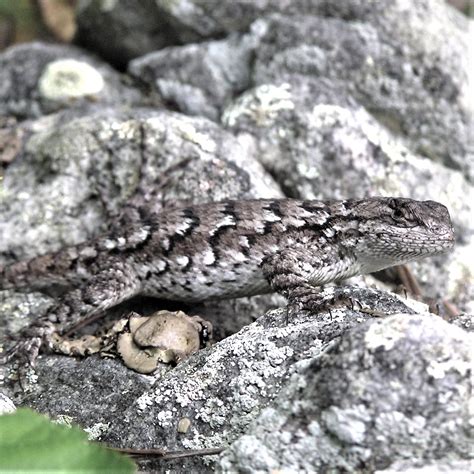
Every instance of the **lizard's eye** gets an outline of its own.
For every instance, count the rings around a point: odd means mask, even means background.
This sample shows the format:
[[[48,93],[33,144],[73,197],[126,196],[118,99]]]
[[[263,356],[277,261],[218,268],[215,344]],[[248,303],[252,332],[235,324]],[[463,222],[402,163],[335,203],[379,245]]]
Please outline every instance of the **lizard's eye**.
[[[401,209],[399,208],[397,208],[392,211],[392,217],[393,219],[398,221],[403,219],[405,216]]]
[[[398,222],[402,222],[404,226],[412,227],[416,225],[416,219],[414,215],[408,209],[404,208],[395,208],[392,212],[391,216],[394,221]]]

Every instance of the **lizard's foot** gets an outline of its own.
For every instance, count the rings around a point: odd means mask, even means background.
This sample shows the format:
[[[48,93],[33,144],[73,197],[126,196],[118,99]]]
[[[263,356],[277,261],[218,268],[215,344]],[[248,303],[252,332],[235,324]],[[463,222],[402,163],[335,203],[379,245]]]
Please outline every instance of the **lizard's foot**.
[[[33,368],[40,351],[43,348],[51,349],[52,337],[56,329],[54,324],[49,322],[43,322],[40,324],[34,324],[24,329],[15,338],[17,341],[12,348],[7,351],[2,361],[4,363],[12,362],[20,368],[20,369],[28,367]]]
[[[325,297],[321,294],[321,291],[313,287],[304,286],[295,288],[289,297],[289,307],[290,313],[296,311],[308,311],[312,313],[318,313],[327,312],[331,313],[331,309],[338,307],[348,307],[354,310],[355,302],[344,288],[334,288],[333,294]]]

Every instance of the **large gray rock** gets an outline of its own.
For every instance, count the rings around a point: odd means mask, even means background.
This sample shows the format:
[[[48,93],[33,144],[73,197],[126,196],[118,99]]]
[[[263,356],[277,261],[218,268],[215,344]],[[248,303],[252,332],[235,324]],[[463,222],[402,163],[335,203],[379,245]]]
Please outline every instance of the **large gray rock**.
[[[289,320],[285,309],[281,309],[268,313],[236,334],[225,339],[209,349],[198,353],[166,374],[151,389],[147,391],[123,412],[123,416],[115,423],[104,437],[107,442],[124,446],[130,445],[148,448],[155,446],[165,446],[169,449],[198,449],[224,446],[245,432],[250,423],[287,383],[287,379],[304,361],[317,355],[343,333],[375,316],[345,308],[333,308],[332,313],[326,312],[317,316],[303,313],[293,315]],[[384,313],[403,311],[411,312],[402,300],[383,292],[354,288],[347,290],[355,299]],[[194,459],[180,464],[180,468],[193,473],[209,464],[210,459]],[[180,433],[177,429],[178,422],[184,417],[192,421],[187,433]],[[167,463],[158,463],[147,467],[151,469],[164,468]]]
[[[85,104],[116,105],[130,104],[140,100],[140,93],[123,82],[122,77],[107,64],[70,45],[57,45],[42,43],[27,43],[14,46],[0,53],[0,116],[14,116],[21,119],[38,117],[65,108],[81,106]]]
[[[390,129],[407,140],[413,151],[463,171],[470,179],[474,179],[473,139],[472,128],[473,105],[470,99],[469,60],[466,52],[469,48],[468,19],[441,0],[420,0],[408,8],[404,0],[368,3],[358,0],[344,0],[336,2],[299,0],[292,2],[282,0],[250,2],[246,1],[194,0],[139,2],[113,2],[106,7],[97,2],[83,1],[79,7],[79,36],[83,42],[100,50],[113,59],[135,57],[167,46],[218,38],[237,31],[246,32],[251,28],[265,34],[256,53],[253,81],[257,85],[294,80],[295,75],[321,80],[328,79],[346,95],[351,95]],[[215,114],[202,104],[207,88],[195,87],[201,80],[195,76],[190,85],[189,66],[184,65],[162,78],[158,88],[186,111]],[[165,64],[187,54],[178,48],[173,54],[165,53],[158,63]],[[213,72],[225,67],[228,62],[225,58],[220,64],[211,65]],[[182,96],[191,91],[200,96],[195,102]],[[184,76],[184,85],[179,86],[168,81]],[[148,41],[139,41],[136,37],[146,37]],[[142,28],[135,28],[136,23],[141,23]]]
[[[474,105],[471,100],[468,51],[469,39],[468,20],[441,0],[415,2],[409,9],[403,0],[370,3],[348,0],[331,7],[331,14],[342,17],[349,15],[352,21],[308,15],[297,16],[275,15],[255,23],[254,28],[264,32],[255,56],[254,84],[279,84],[301,77],[313,80],[328,79],[345,94],[352,96],[390,130],[407,141],[413,151],[464,172],[469,179],[474,179],[473,134],[473,121]]]
[[[283,0],[260,0],[252,3],[247,0],[228,1],[214,0],[175,0],[171,2],[167,0],[146,1],[138,0],[125,0],[105,3],[88,0],[80,0],[77,5],[76,14],[78,28],[76,42],[100,54],[118,67],[124,68],[129,60],[165,47],[202,41],[208,39],[219,39],[230,33],[246,31],[252,22],[263,15],[277,11],[288,12],[298,12],[302,7],[305,11],[307,6],[302,6],[300,1],[290,2]],[[317,10],[317,5],[308,4],[309,9]]]
[[[290,379],[275,401],[256,418],[248,432],[235,441],[221,457],[219,472],[266,472],[273,471],[356,472],[362,470],[370,472],[388,467],[394,462],[408,459],[419,467],[442,460],[461,460],[471,458],[474,439],[470,422],[470,408],[472,397],[473,337],[435,316],[410,316],[401,314],[361,324],[345,333],[342,338]]]
[[[99,54],[109,62],[120,68],[124,69],[130,59],[167,46],[181,43],[169,22],[169,18],[160,11],[154,1],[124,0],[117,2],[100,2],[88,0],[81,0],[77,2],[76,13],[77,33],[76,31],[75,42]]]

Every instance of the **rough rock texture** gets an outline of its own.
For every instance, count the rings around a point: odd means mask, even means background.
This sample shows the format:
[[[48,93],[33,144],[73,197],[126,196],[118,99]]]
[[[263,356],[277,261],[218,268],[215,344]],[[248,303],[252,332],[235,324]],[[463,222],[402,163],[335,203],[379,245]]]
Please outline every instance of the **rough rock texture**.
[[[123,68],[129,60],[144,54],[170,46],[201,41],[205,39],[216,39],[235,32],[245,31],[256,18],[275,11],[297,11],[302,1],[292,2],[285,0],[262,0],[254,1],[242,0],[232,1],[210,0],[160,0],[152,1],[126,0],[107,2],[100,2],[88,0],[80,0],[76,10],[78,27],[76,42],[99,53],[110,62]],[[294,8],[292,3],[298,3]]]
[[[1,415],[14,412],[16,408],[13,402],[7,397],[1,393],[0,394],[0,415]]]
[[[76,14],[77,30],[75,42],[97,53],[116,66],[124,68],[129,60],[136,57],[172,44],[179,44],[178,37],[168,22],[168,18],[159,11],[154,1],[146,1],[126,0],[107,2],[88,0],[81,0],[77,3]]]
[[[37,117],[61,109],[93,102],[103,105],[114,104],[125,104],[139,101],[140,97],[138,92],[123,83],[120,75],[108,65],[94,58],[77,48],[67,45],[52,45],[40,43],[28,43],[11,47],[0,54],[0,116],[14,116],[22,119]]]
[[[404,461],[396,462],[388,468],[381,470],[376,470],[376,474],[404,474],[408,473],[413,474],[472,474],[472,460],[455,461],[447,459],[442,461],[438,460],[430,464],[428,463],[419,463],[408,461]]]
[[[306,15],[293,17],[275,15],[258,23],[258,29],[264,31],[257,53],[254,74],[255,84],[291,82],[294,77],[305,77],[312,80],[329,80],[347,94],[352,96],[393,132],[406,139],[414,151],[454,168],[463,170],[472,181],[474,174],[472,121],[474,106],[472,102],[467,51],[469,42],[468,20],[443,2],[423,0],[409,5],[403,0],[392,2],[360,2],[354,1],[336,2],[337,17],[348,13],[352,22]]]
[[[263,407],[269,403],[286,383],[287,378],[303,360],[318,354],[335,338],[373,316],[347,309],[337,309],[332,312],[318,315],[299,314],[289,321],[285,309],[270,312],[236,334],[220,342],[210,349],[198,353],[167,374],[123,413],[122,421],[117,421],[103,439],[114,444],[139,446],[143,448],[164,445],[171,449],[219,447],[231,441],[244,432],[251,421]],[[380,311],[390,313],[408,310],[402,300],[377,291],[352,288],[354,297],[372,305]],[[191,420],[191,428],[183,435],[176,430],[177,424],[183,416]],[[206,458],[179,465],[181,469],[196,470],[204,461],[203,467],[210,461]],[[147,468],[157,468],[158,464]]]
[[[247,88],[250,80],[250,64],[255,43],[254,37],[249,35],[243,37],[234,35],[224,40],[207,42],[177,47],[170,47],[154,52],[130,62],[128,72],[139,81],[147,85],[158,93],[162,100],[186,114],[204,116],[216,121],[220,118],[221,108],[237,94]]]
[[[365,470],[369,472],[389,467],[393,462],[409,459],[417,466],[443,458],[460,459],[471,456],[473,439],[469,411],[472,394],[473,339],[461,330],[434,316],[410,316],[402,314],[368,322],[350,330],[338,341],[294,376],[280,393],[275,402],[261,412],[248,432],[233,443],[220,459],[220,472],[255,472],[312,470],[316,472]]]
[[[218,38],[237,31],[262,34],[252,77],[255,84],[291,82],[300,76],[319,82],[328,80],[345,95],[351,95],[391,130],[408,141],[414,151],[462,170],[474,180],[472,118],[474,106],[470,98],[469,61],[467,53],[469,46],[468,19],[441,0],[423,0],[408,4],[405,0],[386,2],[366,2],[358,0],[345,0],[334,2],[323,0],[306,1],[264,0],[256,1],[189,0],[146,2],[81,2],[79,9],[79,36],[82,42],[99,50],[122,63],[126,60],[165,46]],[[187,65],[178,66],[174,73],[167,72],[162,82],[171,77],[186,77],[185,84],[189,81]],[[157,86],[168,95],[176,96],[178,84]],[[186,46],[182,53],[178,47],[173,57],[185,55],[191,46]],[[192,89],[186,89],[202,95],[202,88]],[[144,35],[149,42],[136,40]],[[141,28],[133,27],[140,20]]]
[[[43,413],[48,413],[55,418],[62,417],[69,417],[69,421],[83,426],[93,439],[97,439],[110,429],[128,406],[134,403],[137,398],[154,384],[155,377],[141,375],[125,367],[121,360],[105,359],[98,357],[91,357],[80,361],[70,357],[52,356],[41,359],[36,370],[39,382],[28,395],[28,406],[34,408]]]

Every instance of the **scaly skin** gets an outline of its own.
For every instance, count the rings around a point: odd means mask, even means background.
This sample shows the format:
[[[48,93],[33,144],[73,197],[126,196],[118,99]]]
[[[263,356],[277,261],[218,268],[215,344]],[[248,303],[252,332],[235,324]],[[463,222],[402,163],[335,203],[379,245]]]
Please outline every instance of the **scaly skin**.
[[[0,289],[26,288],[41,289],[57,283],[70,287],[45,318],[36,321],[20,334],[16,353],[27,353],[29,362],[33,363],[43,343],[49,343],[51,335],[139,294],[186,302],[232,298],[277,291],[289,298],[290,303],[314,310],[318,308],[316,287],[444,252],[454,246],[454,235],[448,211],[443,205],[432,201],[421,202],[403,198],[367,198],[342,201],[305,201],[289,199],[229,201],[177,208],[138,224],[134,224],[82,244],[0,269]]]

